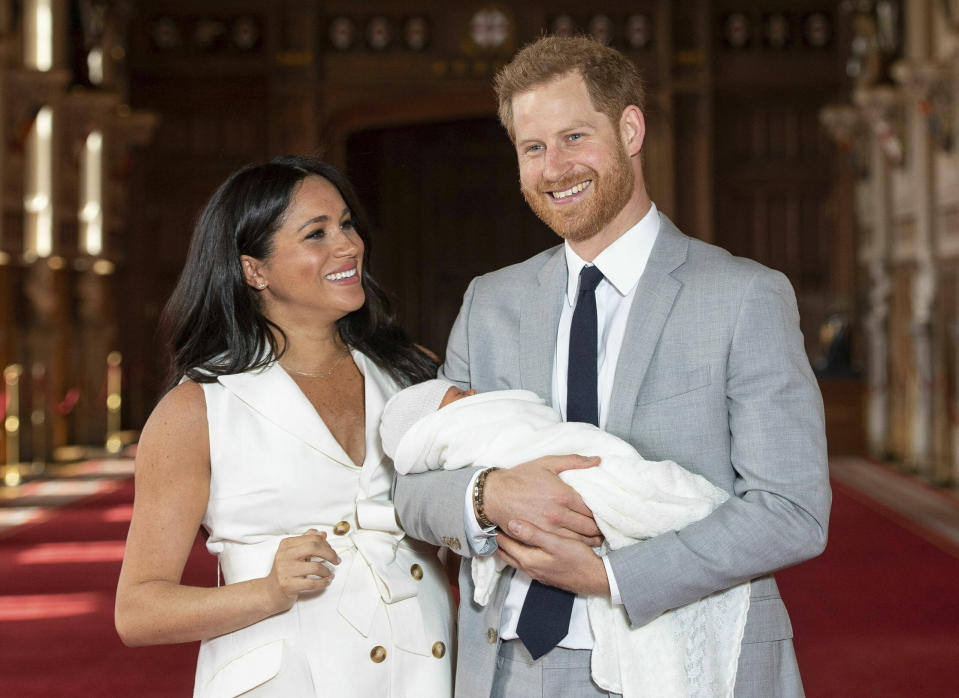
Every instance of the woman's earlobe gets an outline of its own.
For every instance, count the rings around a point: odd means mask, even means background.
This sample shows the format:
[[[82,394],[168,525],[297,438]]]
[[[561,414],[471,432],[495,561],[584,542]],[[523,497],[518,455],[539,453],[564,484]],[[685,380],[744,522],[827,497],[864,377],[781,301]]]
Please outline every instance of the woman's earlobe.
[[[245,281],[248,285],[262,291],[267,285],[260,275],[258,267],[255,259],[246,255],[242,255],[240,261]]]

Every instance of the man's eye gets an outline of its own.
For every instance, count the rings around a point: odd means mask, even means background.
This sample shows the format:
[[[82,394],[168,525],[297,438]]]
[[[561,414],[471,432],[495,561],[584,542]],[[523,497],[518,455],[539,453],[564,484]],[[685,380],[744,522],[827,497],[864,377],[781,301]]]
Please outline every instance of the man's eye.
[[[570,134],[568,138],[570,141],[579,140],[584,135],[580,133],[576,133],[574,134]]]
[[[543,149],[543,145],[530,145],[532,146],[528,146],[526,152],[528,153],[532,153],[537,152]]]

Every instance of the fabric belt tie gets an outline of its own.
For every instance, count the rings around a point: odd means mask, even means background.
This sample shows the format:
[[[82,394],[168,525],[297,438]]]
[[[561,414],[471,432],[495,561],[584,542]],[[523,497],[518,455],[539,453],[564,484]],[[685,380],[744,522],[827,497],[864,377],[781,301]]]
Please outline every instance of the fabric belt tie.
[[[420,654],[429,645],[425,642],[426,632],[418,604],[399,603],[417,596],[419,584],[410,574],[410,570],[397,562],[396,553],[404,535],[395,522],[392,504],[386,502],[360,501],[357,507],[357,521],[350,521],[350,531],[344,535],[335,535],[330,525],[314,525],[315,530],[327,532],[327,541],[343,562],[334,569],[337,578],[343,577],[337,612],[366,638],[371,632],[379,603],[385,603],[393,626],[404,629],[395,635],[397,645]],[[296,534],[272,536],[256,544],[224,543],[224,549],[217,555],[225,583],[230,584],[263,577],[270,573],[276,552],[282,539]],[[375,529],[362,527],[361,523],[378,524],[384,528]]]
[[[595,298],[595,289],[604,277],[596,266],[584,266],[580,272],[578,297],[571,322],[567,376],[567,421],[588,422],[598,426],[598,351],[597,312]],[[567,635],[575,594],[532,580],[517,623],[517,634],[535,660],[547,653]]]

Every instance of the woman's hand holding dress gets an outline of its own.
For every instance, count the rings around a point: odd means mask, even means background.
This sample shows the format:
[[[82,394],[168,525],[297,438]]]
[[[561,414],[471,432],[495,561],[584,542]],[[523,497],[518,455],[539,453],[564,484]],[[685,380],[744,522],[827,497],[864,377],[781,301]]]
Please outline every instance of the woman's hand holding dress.
[[[328,563],[338,564],[340,559],[327,541],[325,532],[319,532],[315,529],[309,529],[306,533],[300,536],[286,538],[282,540],[275,556],[271,572],[265,579],[269,595],[275,602],[276,612],[282,612],[292,607],[300,594],[314,592],[320,592],[326,589],[332,581],[334,573]]]

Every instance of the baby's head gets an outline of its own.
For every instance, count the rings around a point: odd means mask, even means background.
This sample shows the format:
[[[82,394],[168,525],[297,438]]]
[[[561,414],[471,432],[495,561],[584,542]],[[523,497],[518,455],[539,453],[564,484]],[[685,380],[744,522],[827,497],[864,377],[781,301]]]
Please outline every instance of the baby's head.
[[[433,379],[409,387],[396,394],[386,403],[381,420],[380,431],[384,452],[393,457],[401,439],[418,420],[462,398],[475,394],[475,390],[463,390],[451,382],[441,379]]]
[[[465,397],[471,396],[476,394],[475,389],[464,390],[455,385],[451,385],[445,393],[437,409],[441,409],[449,404]]]

